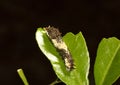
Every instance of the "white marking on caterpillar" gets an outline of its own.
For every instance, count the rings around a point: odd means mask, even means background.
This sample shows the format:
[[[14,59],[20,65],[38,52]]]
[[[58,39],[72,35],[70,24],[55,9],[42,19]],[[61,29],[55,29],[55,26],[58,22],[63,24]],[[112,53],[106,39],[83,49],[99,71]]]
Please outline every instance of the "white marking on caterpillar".
[[[62,57],[63,59],[67,70],[70,71],[73,69],[73,64],[74,66],[72,57],[68,49],[66,44],[65,43],[62,39],[61,34],[57,28],[51,27],[50,26],[45,28],[44,28],[47,33],[48,36],[57,50]]]

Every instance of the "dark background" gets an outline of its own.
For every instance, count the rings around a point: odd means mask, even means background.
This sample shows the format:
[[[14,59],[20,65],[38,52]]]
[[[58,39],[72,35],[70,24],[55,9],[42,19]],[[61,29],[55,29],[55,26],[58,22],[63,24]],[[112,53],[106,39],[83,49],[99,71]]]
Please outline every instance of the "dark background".
[[[35,39],[35,33],[37,28],[40,27],[45,27],[49,25],[56,27],[58,27],[63,34],[63,35],[68,32],[70,31],[76,34],[81,30],[86,40],[90,54],[91,62],[91,66],[89,78],[90,78],[90,85],[94,85],[93,71],[93,67],[96,54],[96,51],[98,44],[103,37],[109,37],[114,36],[120,39],[120,0],[0,0],[0,84],[3,85],[23,85],[23,84],[16,71],[19,68],[23,68],[23,69],[30,84],[31,85],[47,85],[49,84],[57,78],[53,70],[49,61],[42,53],[39,49]],[[113,85],[120,85],[120,80],[119,80]]]

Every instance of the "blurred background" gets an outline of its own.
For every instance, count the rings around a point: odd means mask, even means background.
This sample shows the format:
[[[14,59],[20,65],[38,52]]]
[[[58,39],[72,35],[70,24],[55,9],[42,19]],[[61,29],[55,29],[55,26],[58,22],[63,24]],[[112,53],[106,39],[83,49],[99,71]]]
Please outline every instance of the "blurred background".
[[[50,25],[59,28],[63,35],[68,32],[78,33],[81,30],[86,40],[90,54],[91,62],[91,67],[89,77],[90,81],[90,85],[95,85],[94,83],[93,72],[93,67],[96,54],[96,50],[99,43],[103,37],[109,37],[114,36],[120,39],[120,0],[0,0],[0,84],[3,85],[23,85],[23,84],[16,71],[17,71],[18,67],[23,69],[28,80],[30,84],[31,85],[47,85],[54,81],[57,78],[48,59],[47,59],[39,49],[35,39],[35,33],[38,27],[45,27]],[[120,78],[118,81],[113,84],[115,85],[120,85]]]

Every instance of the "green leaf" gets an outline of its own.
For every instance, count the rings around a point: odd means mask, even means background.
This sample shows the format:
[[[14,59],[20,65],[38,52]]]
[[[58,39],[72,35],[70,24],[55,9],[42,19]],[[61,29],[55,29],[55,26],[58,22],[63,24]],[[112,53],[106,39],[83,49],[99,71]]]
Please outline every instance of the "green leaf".
[[[86,44],[81,32],[76,35],[75,35],[71,33],[67,33],[63,38],[64,41],[68,47],[68,50],[69,48],[71,54],[74,61],[74,69],[70,71],[66,70],[66,68],[64,62],[62,58],[56,50],[56,49],[51,42],[47,36],[45,32],[42,28],[39,28],[36,33],[36,39],[41,50],[46,56],[50,61],[56,74],[62,81],[68,85],[89,85],[88,79],[89,67],[90,63],[89,65],[89,55]]]
[[[96,85],[111,85],[119,78],[120,74],[120,41],[114,37],[106,39],[104,38],[99,45],[97,53],[97,55],[94,68],[94,73]]]

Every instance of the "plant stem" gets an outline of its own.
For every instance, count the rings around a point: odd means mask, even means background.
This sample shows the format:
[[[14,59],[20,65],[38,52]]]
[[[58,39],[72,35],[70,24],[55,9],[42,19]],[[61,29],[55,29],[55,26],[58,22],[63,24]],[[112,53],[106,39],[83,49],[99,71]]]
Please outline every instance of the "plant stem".
[[[25,85],[29,85],[29,84],[26,78],[22,69],[18,69],[17,71],[24,84]]]
[[[50,84],[50,85],[54,85],[59,83],[62,82],[61,80],[57,79],[55,81]]]

